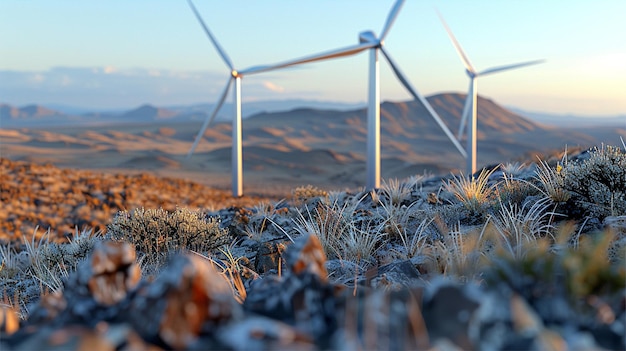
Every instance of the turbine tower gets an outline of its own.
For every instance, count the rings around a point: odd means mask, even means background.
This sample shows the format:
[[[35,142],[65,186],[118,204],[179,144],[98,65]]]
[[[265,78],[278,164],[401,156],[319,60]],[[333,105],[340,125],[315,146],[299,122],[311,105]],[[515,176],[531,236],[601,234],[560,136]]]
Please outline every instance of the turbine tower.
[[[519,68],[544,62],[546,60],[536,60],[513,64],[488,68],[479,72],[477,72],[473,66],[441,14],[437,11],[439,17],[450,39],[466,69],[466,73],[470,80],[469,88],[461,117],[461,120],[457,137],[460,140],[465,132],[466,135],[469,128],[469,134],[467,138],[466,154],[468,155],[466,170],[470,178],[476,171],[476,159],[477,155],[476,148],[477,143],[476,139],[477,121],[477,78],[483,76],[494,73]],[[471,125],[466,127],[467,118],[471,113]]]

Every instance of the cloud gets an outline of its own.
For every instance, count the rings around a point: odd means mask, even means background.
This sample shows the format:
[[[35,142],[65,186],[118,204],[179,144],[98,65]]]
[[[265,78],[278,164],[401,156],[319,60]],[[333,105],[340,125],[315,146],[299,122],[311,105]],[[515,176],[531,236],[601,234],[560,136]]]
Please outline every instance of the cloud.
[[[264,81],[263,84],[264,87],[269,90],[274,92],[278,92],[281,93],[285,91],[284,87],[280,86],[268,81]]]
[[[50,103],[89,107],[116,108],[126,108],[145,103],[174,104],[184,104],[211,101],[215,99],[223,88],[224,76],[222,72],[216,73],[201,71],[184,71],[136,68],[123,69],[110,66],[102,67],[55,67],[42,71],[30,71],[0,70],[0,97],[4,102],[16,105],[35,103],[43,104]]]
[[[39,71],[0,70],[0,102],[20,106],[31,104],[54,104],[97,109],[111,109],[130,108],[146,103],[157,104],[161,106],[201,103],[213,103],[219,98],[229,77],[224,71],[177,70],[153,68],[126,68],[106,66],[74,67],[61,66]],[[328,98],[319,91],[307,86],[306,91],[298,89],[286,89],[278,83],[281,76],[268,76],[245,79],[242,88],[242,101],[265,100],[306,97],[319,99]],[[229,102],[233,96],[229,93]]]

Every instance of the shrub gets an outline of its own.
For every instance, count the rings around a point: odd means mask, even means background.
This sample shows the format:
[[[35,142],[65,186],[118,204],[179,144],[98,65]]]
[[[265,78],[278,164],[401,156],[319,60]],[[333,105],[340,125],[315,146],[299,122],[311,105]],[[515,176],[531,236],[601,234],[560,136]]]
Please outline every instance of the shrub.
[[[308,200],[316,198],[324,198],[328,197],[328,193],[323,190],[311,185],[306,186],[298,187],[292,191],[292,195],[293,199],[296,203],[306,203]]]
[[[530,196],[534,196],[539,194],[539,189],[527,181],[514,179],[505,173],[504,172],[503,179],[496,184],[495,189],[496,198],[495,205],[495,209],[497,210],[503,206],[516,204],[519,205],[523,205],[524,201]]]
[[[425,250],[430,257],[435,265],[434,269],[438,272],[445,275],[454,276],[463,281],[469,281],[479,277],[484,264],[483,258],[486,254],[488,241],[485,235],[485,230],[472,230],[463,234],[460,223],[451,228],[441,223],[441,232],[447,232],[441,239],[436,241],[429,248]]]
[[[373,218],[373,214],[363,215],[358,212],[356,208],[363,198],[354,203],[334,204],[319,203],[312,212],[306,206],[305,213],[298,211],[298,218],[293,221],[296,226],[296,231],[301,235],[313,235],[317,236],[327,257],[371,264],[375,261],[376,250],[385,243],[386,234],[379,230],[377,218]]]
[[[107,227],[107,234],[114,239],[127,241],[135,245],[136,250],[151,257],[156,256],[162,256],[172,251],[186,250],[192,250],[204,252],[215,249],[228,242],[227,230],[220,228],[218,222],[212,218],[206,219],[204,213],[200,211],[194,211],[184,208],[178,208],[173,212],[169,212],[162,209],[148,209],[138,208],[131,213],[121,210]]]
[[[571,193],[576,204],[585,210],[587,215],[602,219],[608,216],[618,216],[626,214],[626,153],[618,147],[605,146],[600,149],[595,148],[590,151],[589,158],[582,161],[574,161],[567,164],[563,171],[565,175],[564,180],[564,187]]]

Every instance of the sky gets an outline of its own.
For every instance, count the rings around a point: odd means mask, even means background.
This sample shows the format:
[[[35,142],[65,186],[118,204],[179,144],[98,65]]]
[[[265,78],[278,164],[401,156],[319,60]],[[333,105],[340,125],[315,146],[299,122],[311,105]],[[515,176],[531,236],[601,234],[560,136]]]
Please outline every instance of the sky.
[[[626,0],[472,0],[407,0],[384,42],[386,48],[416,89],[424,95],[446,92],[467,92],[469,81],[464,68],[436,14],[436,8],[441,12],[474,66],[479,70],[495,66],[545,58],[545,63],[483,77],[478,80],[478,93],[503,105],[550,113],[601,116],[626,114]],[[21,106],[31,103],[65,105],[98,109],[132,108],[145,103],[161,106],[216,102],[229,76],[229,70],[213,47],[184,0],[83,0],[1,0],[0,5],[0,102]],[[237,69],[273,63],[357,44],[360,31],[369,30],[380,33],[394,0],[310,0],[220,1],[196,0],[195,5]],[[346,102],[365,102],[367,98],[368,54],[363,54],[249,76],[243,78],[242,97],[245,101],[299,99]],[[411,99],[381,56],[381,100],[401,101]]]

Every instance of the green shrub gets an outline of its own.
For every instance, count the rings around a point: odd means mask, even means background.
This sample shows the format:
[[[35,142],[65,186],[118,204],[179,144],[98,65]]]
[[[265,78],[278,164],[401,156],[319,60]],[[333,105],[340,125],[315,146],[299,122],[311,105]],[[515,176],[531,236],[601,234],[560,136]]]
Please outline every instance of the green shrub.
[[[160,255],[165,255],[172,251],[186,250],[194,250],[204,252],[218,248],[228,242],[227,230],[220,228],[218,222],[212,218],[206,219],[204,213],[200,211],[194,211],[184,208],[178,208],[173,212],[169,212],[162,209],[148,209],[138,208],[131,213],[121,210],[107,227],[107,235],[114,239],[127,241],[135,245],[137,251],[149,256]]]
[[[305,204],[308,200],[318,198],[328,198],[328,192],[324,190],[317,187],[310,185],[306,185],[308,186],[303,186],[295,188],[292,192],[292,196],[293,200],[296,204]]]
[[[590,157],[580,162],[571,162],[563,168],[564,176],[564,188],[571,193],[576,204],[586,211],[586,215],[602,219],[608,216],[618,216],[626,214],[626,154],[619,147],[605,146],[600,149],[596,148],[590,151]]]

